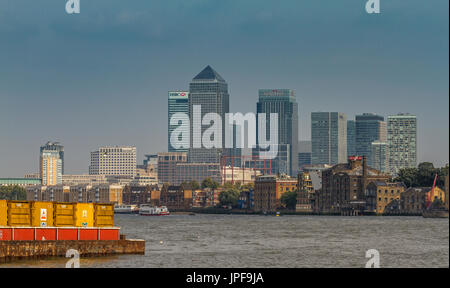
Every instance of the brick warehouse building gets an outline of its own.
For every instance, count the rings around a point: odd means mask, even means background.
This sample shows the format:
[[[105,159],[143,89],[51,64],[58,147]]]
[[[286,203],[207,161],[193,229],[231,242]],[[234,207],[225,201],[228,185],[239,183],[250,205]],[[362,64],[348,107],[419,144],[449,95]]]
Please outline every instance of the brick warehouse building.
[[[431,193],[432,187],[410,187],[401,194],[401,201],[400,199],[401,206],[400,208],[402,213],[405,214],[418,215],[422,213],[426,208],[427,197],[428,193]],[[431,197],[431,203],[436,199],[440,199],[444,204],[446,200],[445,192],[439,187],[435,187],[435,188]]]
[[[132,185],[128,185],[124,187],[123,194],[122,199],[123,197],[123,203],[129,205],[134,205],[149,204],[157,206],[160,205],[160,193],[159,186],[157,185],[138,186]]]
[[[296,178],[292,178],[286,175],[276,176],[278,175],[266,175],[257,177],[255,182],[254,193],[254,211],[269,212],[275,212],[281,205],[280,199],[283,193],[288,192],[297,191],[298,179]]]
[[[192,190],[185,189],[182,185],[175,186],[173,185],[164,185],[161,190],[160,195],[160,204],[167,207],[170,211],[183,210],[189,210],[192,206]]]
[[[368,184],[366,190],[366,210],[374,213],[379,215],[384,214],[389,214],[394,207],[398,209],[400,204],[401,194],[405,191],[406,187],[403,182],[395,182],[391,183],[382,181],[376,181]]]
[[[340,213],[344,215],[357,215],[363,213],[366,207],[366,198],[365,193],[367,185],[371,182],[380,181],[389,182],[390,176],[367,166],[366,157],[354,156],[348,158],[348,163],[344,164],[338,164],[329,169],[322,171],[322,188],[316,197],[317,205],[320,213]]]

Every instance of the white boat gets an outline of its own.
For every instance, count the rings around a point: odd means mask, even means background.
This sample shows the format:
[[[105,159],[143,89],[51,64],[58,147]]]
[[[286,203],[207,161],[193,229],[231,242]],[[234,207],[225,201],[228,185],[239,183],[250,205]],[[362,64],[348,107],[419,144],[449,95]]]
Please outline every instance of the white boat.
[[[144,204],[139,207],[139,214],[143,216],[163,216],[171,214],[166,206],[153,206]]]
[[[119,214],[129,214],[138,213],[138,209],[137,205],[115,205],[114,209],[114,213]]]

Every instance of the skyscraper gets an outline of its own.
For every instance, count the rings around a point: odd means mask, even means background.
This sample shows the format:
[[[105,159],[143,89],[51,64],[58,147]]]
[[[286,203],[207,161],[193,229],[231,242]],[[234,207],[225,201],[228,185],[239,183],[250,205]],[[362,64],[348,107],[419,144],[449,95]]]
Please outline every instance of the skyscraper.
[[[384,121],[384,117],[382,116],[370,113],[365,113],[361,115],[356,115],[356,154],[359,156],[366,156],[368,166],[372,166],[371,147],[372,142],[376,141],[387,142],[386,123]]]
[[[64,147],[57,142],[47,142],[46,144],[40,147],[40,165],[39,169],[40,173],[40,176],[42,180],[42,184],[47,186],[62,184],[62,176],[64,172]]]
[[[225,113],[229,113],[229,101],[228,86],[224,79],[214,70],[209,65],[196,76],[195,76],[190,84],[189,106],[190,128],[190,146],[187,160],[191,163],[220,163],[220,157],[225,155],[225,129],[213,129],[215,137],[221,136],[221,148],[205,148],[202,142],[202,136],[206,129],[211,130],[210,126],[203,126],[201,122],[204,116],[209,113],[216,113],[221,116],[222,122],[221,128],[225,127]],[[196,109],[201,109],[201,113],[195,118]],[[201,127],[200,131],[195,132],[194,127]]]
[[[288,171],[277,171],[288,174],[292,176],[297,175],[298,169],[298,105],[293,90],[289,89],[259,89],[259,100],[257,104],[257,114],[264,113],[266,114],[266,137],[271,136],[270,125],[270,113],[278,113],[278,142],[279,148],[278,157],[272,161],[276,166],[278,162],[280,167],[286,167]],[[257,145],[260,131],[257,124]],[[258,119],[256,123],[260,123]]]
[[[389,169],[392,174],[397,174],[399,169],[416,167],[417,163],[417,120],[415,115],[407,114],[397,114],[399,115],[388,116],[387,133],[387,142],[389,146]]]
[[[302,167],[305,165],[310,165],[311,163],[311,141],[299,141],[298,152],[298,166],[299,170],[302,170]]]
[[[371,143],[371,158],[372,156],[371,163],[372,163],[371,167],[375,169],[384,173],[390,172],[389,171],[389,158],[388,151],[389,151],[387,143],[379,141],[375,141]]]
[[[187,152],[189,148],[176,148],[172,146],[171,141],[171,135],[173,130],[177,128],[180,124],[175,125],[171,125],[171,120],[176,113],[181,113],[189,115],[189,92],[183,91],[169,91],[168,94],[168,152]],[[177,120],[176,118],[173,119]]]
[[[355,156],[356,154],[356,125],[355,120],[348,120],[347,123],[347,155],[350,156]]]
[[[312,164],[329,164],[333,165],[347,162],[347,118],[344,113],[334,112],[311,112],[311,131],[312,153],[312,158],[311,160]]]

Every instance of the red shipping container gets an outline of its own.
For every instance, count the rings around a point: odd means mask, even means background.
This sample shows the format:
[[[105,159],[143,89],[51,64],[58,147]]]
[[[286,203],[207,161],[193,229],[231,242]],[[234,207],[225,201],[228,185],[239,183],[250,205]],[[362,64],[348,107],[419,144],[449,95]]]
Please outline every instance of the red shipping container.
[[[79,240],[98,240],[98,228],[91,229],[87,228],[79,228]]]
[[[8,241],[12,240],[12,228],[0,228],[0,241]]]
[[[18,241],[31,240],[35,240],[35,228],[30,228],[14,227],[14,240]]]
[[[99,239],[97,240],[119,240],[119,229],[108,229],[100,228],[99,231]]]
[[[43,241],[48,240],[57,240],[57,234],[56,229],[58,228],[36,228],[36,238],[34,239]]]
[[[57,240],[78,240],[78,228],[57,228]]]

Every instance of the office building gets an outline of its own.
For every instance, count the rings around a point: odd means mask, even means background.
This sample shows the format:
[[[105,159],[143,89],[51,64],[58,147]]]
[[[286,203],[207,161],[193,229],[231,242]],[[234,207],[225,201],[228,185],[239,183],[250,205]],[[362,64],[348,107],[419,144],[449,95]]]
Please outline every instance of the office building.
[[[255,179],[262,174],[259,170],[251,168],[238,167],[228,166],[224,166],[220,168],[221,180],[220,184],[230,183],[234,183],[233,184],[238,182],[242,184],[254,183]]]
[[[107,178],[105,175],[90,175],[83,174],[79,175],[63,175],[62,178],[62,184],[65,185],[77,185],[86,184],[91,185],[100,184],[104,184],[108,183]]]
[[[329,164],[333,165],[347,162],[347,119],[345,113],[331,112],[311,112],[311,132],[312,152],[311,161],[313,165],[320,164]]]
[[[41,179],[37,178],[0,178],[0,186],[27,186],[40,185],[41,183]]]
[[[158,178],[158,182],[162,184],[175,184],[177,180],[177,163],[186,163],[188,159],[187,153],[183,152],[166,152],[162,153],[158,153],[158,168],[157,172]]]
[[[91,152],[91,164],[89,167],[89,175],[104,175],[119,176],[134,177],[136,174],[136,147],[126,146],[116,146],[114,147],[103,147],[99,148],[99,150]]]
[[[298,152],[298,167],[299,171],[303,171],[302,170],[305,165],[311,165],[311,158],[312,154],[311,141],[299,141]]]
[[[185,91],[169,91],[168,94],[168,152],[187,152],[189,143],[188,141],[185,148],[179,148],[173,147],[171,141],[171,136],[173,131],[182,124],[178,122],[182,119],[173,115],[177,113],[181,113],[187,116],[189,115],[189,92]],[[176,125],[171,125],[171,118],[173,122],[174,120],[178,120]],[[188,125],[185,128],[189,130],[188,123],[184,123],[184,125]]]
[[[389,148],[389,166],[390,172],[394,175],[398,174],[399,169],[406,168],[414,168],[417,164],[417,120],[415,115],[405,114],[397,114],[399,115],[388,116],[387,125],[387,141]]]
[[[190,163],[220,163],[221,156],[226,155],[225,142],[225,121],[225,113],[229,113],[229,102],[228,85],[222,77],[214,70],[209,65],[194,78],[190,84],[189,95],[189,114],[191,127],[190,128],[190,145],[188,157]],[[222,124],[222,129],[217,128],[214,132],[215,137],[221,136],[221,148],[205,148],[202,143],[202,136],[206,130],[211,131],[210,125],[201,125],[202,118],[209,113],[215,113],[221,116]],[[192,127],[201,127],[198,131]]]
[[[266,114],[266,132],[265,130],[266,139],[272,138],[274,131],[270,131],[270,114],[274,113],[278,115],[278,138],[279,152],[277,157],[272,162],[279,170],[273,172],[278,173],[285,173],[293,176],[297,174],[298,168],[298,104],[295,97],[294,91],[290,89],[259,89],[259,100],[257,104],[257,123],[259,123],[259,114],[264,113]],[[257,127],[257,148],[255,149],[258,155],[260,149],[258,145],[259,134],[262,133],[258,124]]]
[[[197,181],[200,185],[205,178],[210,178],[214,181],[220,184],[221,182],[221,173],[220,164],[216,163],[176,163],[176,181],[172,183],[176,185],[180,185],[183,183],[188,183],[192,181]]]
[[[387,140],[386,122],[384,122],[384,117],[382,116],[371,113],[365,113],[361,115],[356,115],[355,120],[356,118],[356,134],[355,138],[356,148],[356,156],[366,156],[369,166],[372,166],[371,147],[372,142],[377,141],[386,142]]]
[[[356,156],[356,124],[355,120],[348,120],[347,123],[347,155],[350,156]]]
[[[378,141],[374,141],[371,145],[371,167],[384,173],[388,173],[389,171],[389,165],[388,144],[384,142]]]
[[[28,173],[24,175],[24,178],[27,179],[40,179],[40,173]]]

